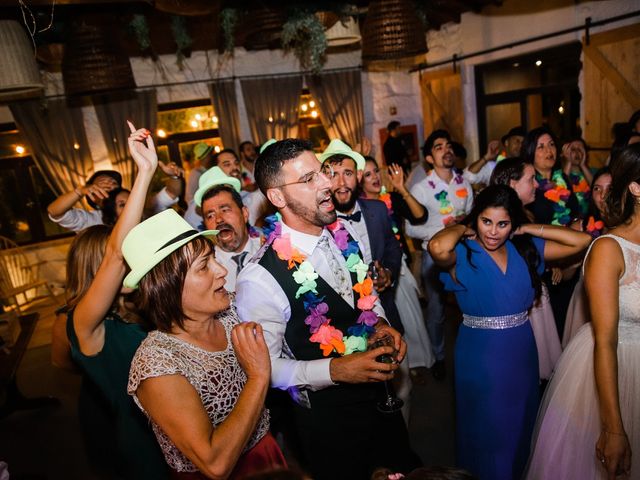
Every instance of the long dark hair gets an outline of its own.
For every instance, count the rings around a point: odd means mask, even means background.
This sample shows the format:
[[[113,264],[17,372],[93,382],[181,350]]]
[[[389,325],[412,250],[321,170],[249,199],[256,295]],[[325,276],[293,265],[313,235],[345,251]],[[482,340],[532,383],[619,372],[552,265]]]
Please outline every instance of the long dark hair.
[[[590,196],[587,215],[584,216],[582,223],[583,231],[587,231],[588,222],[591,217],[596,221],[602,220],[602,214],[598,209],[593,199],[593,192]],[[611,169],[607,166],[600,168],[594,175],[590,187],[592,193],[593,189],[597,180],[604,175],[608,174],[611,175]]]
[[[560,159],[560,146],[557,138],[553,132],[547,127],[543,126],[534,129],[527,133],[523,142],[521,154],[524,160],[534,165],[535,155],[538,140],[543,135],[548,134],[554,142],[556,149],[556,162],[553,168],[554,171],[561,168]]]
[[[477,232],[477,225],[478,219],[482,212],[489,208],[504,208],[507,212],[511,221],[512,233],[524,224],[529,222],[521,201],[515,191],[511,187],[504,185],[490,185],[483,190],[475,197],[472,209],[464,221],[467,226]],[[531,284],[534,289],[536,298],[540,296],[542,283],[537,271],[541,261],[540,255],[532,240],[531,235],[513,235],[512,242],[521,256],[526,262],[531,280]],[[464,240],[463,244],[467,250],[467,259],[470,265],[475,268],[471,261],[473,251]]]
[[[116,201],[117,197],[120,193],[125,192],[130,193],[130,191],[122,187],[118,187],[110,191],[107,198],[104,200],[101,211],[102,211],[102,218],[104,225],[114,226],[117,220],[116,207]]]
[[[630,192],[628,187],[632,182],[636,182],[640,183],[640,142],[629,146],[621,151],[612,167],[612,183],[607,197],[605,203],[605,223],[611,228],[628,223],[635,210],[636,204],[636,200]]]

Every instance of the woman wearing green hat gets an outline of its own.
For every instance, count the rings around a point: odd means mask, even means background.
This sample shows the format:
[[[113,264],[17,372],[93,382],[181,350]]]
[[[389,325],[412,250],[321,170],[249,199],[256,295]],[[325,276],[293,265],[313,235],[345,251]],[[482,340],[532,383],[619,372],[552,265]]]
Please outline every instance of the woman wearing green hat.
[[[94,383],[107,402],[115,429],[116,443],[115,447],[116,457],[107,459],[114,465],[119,477],[134,479],[159,479],[168,478],[168,469],[146,420],[140,413],[126,391],[129,368],[135,352],[148,331],[138,322],[139,318],[121,294],[122,281],[126,268],[121,251],[122,241],[131,228],[139,222],[142,215],[146,194],[157,165],[157,160],[149,132],[144,129],[136,130],[130,123],[129,148],[139,170],[129,198],[108,239],[102,260],[95,276],[78,265],[78,271],[67,273],[70,278],[79,275],[90,284],[76,306],[68,313],[67,332],[71,347],[71,355],[86,377]],[[145,138],[149,144],[149,149],[141,143]],[[93,254],[103,256],[98,251]]]
[[[229,294],[224,287],[227,270],[216,261],[212,242],[207,237],[217,234],[216,230],[196,231],[173,210],[167,210],[150,218],[133,228],[123,242],[122,252],[132,271],[124,279],[124,287],[139,288],[140,311],[158,327],[142,342],[131,364],[128,391],[140,408],[149,418],[166,460],[173,472],[172,478],[239,478],[273,467],[286,465],[283,455],[269,432],[269,418],[264,402],[270,379],[270,358],[260,325],[253,322],[240,323]]]

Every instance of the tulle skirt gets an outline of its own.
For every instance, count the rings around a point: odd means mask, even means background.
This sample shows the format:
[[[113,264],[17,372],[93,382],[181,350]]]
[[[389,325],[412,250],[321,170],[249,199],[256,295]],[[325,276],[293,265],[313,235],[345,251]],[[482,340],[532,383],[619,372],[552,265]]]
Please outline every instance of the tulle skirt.
[[[566,348],[570,341],[577,333],[584,324],[590,322],[590,315],[586,293],[584,286],[584,278],[581,276],[575,288],[569,304],[565,326],[562,339],[562,349]]]
[[[435,358],[424,320],[418,297],[418,288],[417,283],[413,275],[403,259],[399,278],[395,293],[395,302],[397,306],[400,318],[405,331],[404,337],[407,344],[407,358],[410,368],[423,367],[430,368],[435,361]]]
[[[526,480],[594,480],[606,479],[605,471],[596,457],[595,446],[601,431],[601,426],[593,363],[593,350],[594,344],[592,328],[590,323],[581,328],[564,352],[548,387],[538,414],[531,457],[526,476]],[[623,324],[619,327],[618,360],[618,380],[620,407],[624,426],[629,438],[632,452],[631,479],[640,479],[640,324]]]
[[[538,354],[539,377],[542,379],[549,379],[562,352],[547,287],[543,282],[542,287],[542,292],[539,301],[535,302],[529,313],[529,317],[535,340]]]

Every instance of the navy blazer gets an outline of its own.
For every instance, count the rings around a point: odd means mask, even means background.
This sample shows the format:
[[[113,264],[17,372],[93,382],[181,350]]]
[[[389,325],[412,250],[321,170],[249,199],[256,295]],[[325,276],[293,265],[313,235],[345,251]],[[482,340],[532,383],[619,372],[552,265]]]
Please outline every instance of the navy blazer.
[[[378,260],[383,266],[391,271],[393,286],[380,293],[380,299],[390,324],[402,333],[404,332],[394,298],[395,294],[395,285],[400,273],[403,252],[400,244],[394,235],[386,206],[381,200],[357,199],[368,233],[372,260]]]

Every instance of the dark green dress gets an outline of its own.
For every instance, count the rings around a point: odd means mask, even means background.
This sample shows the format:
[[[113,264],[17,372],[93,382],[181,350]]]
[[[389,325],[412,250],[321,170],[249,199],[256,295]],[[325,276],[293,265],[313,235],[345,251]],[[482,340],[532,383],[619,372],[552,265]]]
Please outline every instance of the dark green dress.
[[[125,478],[136,479],[168,479],[168,468],[148,421],[135,405],[132,398],[127,394],[128,376],[132,358],[147,333],[140,325],[126,323],[116,314],[110,313],[105,319],[105,341],[102,351],[90,357],[81,353],[73,324],[73,310],[68,313],[67,326],[67,335],[71,344],[71,353],[74,360],[80,367],[85,375],[97,386],[106,399],[115,425],[117,458],[112,460],[115,464],[116,471]]]

